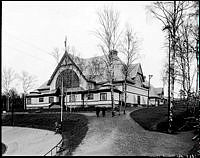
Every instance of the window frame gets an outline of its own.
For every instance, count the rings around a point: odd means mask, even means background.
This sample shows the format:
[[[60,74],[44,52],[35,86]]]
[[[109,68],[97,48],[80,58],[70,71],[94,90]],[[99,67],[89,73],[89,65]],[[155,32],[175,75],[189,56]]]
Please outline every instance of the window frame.
[[[44,97],[39,97],[39,102],[45,102],[44,101]],[[42,101],[41,100],[42,98]]]
[[[49,103],[53,103],[54,102],[54,98],[55,97],[51,96],[49,98]]]
[[[30,105],[31,103],[31,98],[27,98],[27,105]]]
[[[107,93],[100,93],[100,101],[107,101]],[[103,96],[105,96],[105,99],[103,99]]]
[[[93,93],[89,93],[88,95],[87,93],[87,100],[93,100],[94,98],[94,94]]]
[[[75,102],[76,100],[76,94],[70,94],[69,97],[69,102]]]

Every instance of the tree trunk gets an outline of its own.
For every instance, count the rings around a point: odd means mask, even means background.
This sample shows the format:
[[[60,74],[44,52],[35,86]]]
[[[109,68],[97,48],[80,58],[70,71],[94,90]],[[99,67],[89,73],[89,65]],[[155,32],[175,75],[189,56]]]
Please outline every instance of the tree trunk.
[[[25,94],[23,95],[24,97],[23,101],[24,99],[24,112],[26,109],[26,95]]]
[[[7,111],[11,110],[10,109],[10,105],[9,96],[7,96],[8,100],[7,98]]]
[[[114,73],[113,69],[114,71],[113,64],[113,60],[112,62],[113,59],[110,60],[112,61],[110,66],[111,70],[110,68],[111,72],[110,70],[111,74],[110,76],[111,88],[111,97],[112,111],[112,116],[114,116],[114,110],[115,106],[114,101],[114,90],[113,83]]]
[[[126,114],[126,102],[127,96],[126,98],[127,95],[126,91],[127,89],[127,85],[126,80],[125,78],[124,89],[124,114]]]
[[[113,87],[113,83],[111,79],[111,97],[112,111],[112,116],[114,116],[114,96]]]
[[[173,131],[172,130],[173,116],[173,112],[174,96],[174,91],[175,75],[175,71],[174,67],[175,63],[175,50],[176,40],[175,42],[176,38],[176,14],[175,16],[176,10],[176,1],[174,1],[174,16],[173,20],[172,33],[172,50],[173,50],[172,54],[173,52],[172,57],[172,64],[171,68],[172,74],[171,92],[171,99],[169,113],[169,132]]]

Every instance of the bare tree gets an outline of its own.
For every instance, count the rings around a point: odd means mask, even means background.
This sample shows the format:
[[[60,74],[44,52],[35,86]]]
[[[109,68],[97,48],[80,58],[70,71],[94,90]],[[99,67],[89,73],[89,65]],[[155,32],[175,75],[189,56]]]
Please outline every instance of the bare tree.
[[[60,52],[59,54],[59,49],[58,48],[54,48],[54,49],[50,54],[56,61],[57,65],[59,63],[61,56]]]
[[[182,25],[181,29],[179,32],[179,38],[177,44],[177,55],[176,62],[178,66],[179,74],[179,78],[180,78],[183,89],[188,98],[189,98],[191,94],[191,90],[193,81],[194,75],[191,71],[191,65],[193,61],[195,54],[194,46],[192,45],[196,42],[191,38],[190,26],[191,27],[187,22],[186,24]]]
[[[174,90],[175,74],[175,58],[176,54],[177,36],[177,32],[179,28],[183,23],[185,14],[186,14],[186,10],[192,7],[189,2],[185,1],[175,1],[171,2],[155,2],[148,8],[153,15],[160,21],[162,22],[164,30],[167,29],[171,39],[171,47],[172,53],[170,57],[171,59],[170,69],[169,73],[171,73],[171,98],[169,101],[170,105],[169,110],[169,130],[170,132],[172,127],[173,109]]]
[[[124,75],[123,93],[123,100],[125,104],[124,105],[124,115],[125,113],[126,108],[127,94],[127,79],[130,75],[133,69],[134,69],[133,64],[133,63],[137,58],[138,60],[138,40],[136,36],[136,35],[131,28],[127,26],[124,36],[124,37],[121,44],[120,52],[122,52],[125,57],[125,61],[122,64],[122,70],[121,70]]]
[[[196,68],[197,66],[196,75],[196,96],[200,97],[199,96],[199,1],[193,1],[193,9],[196,11],[192,12],[191,11],[190,17],[195,19],[192,22],[192,26],[193,24],[192,30],[191,30],[194,37],[196,41],[195,43],[196,45],[195,49],[196,51],[196,65],[197,63]],[[200,109],[200,104],[199,107]]]
[[[11,86],[13,82],[16,78],[17,74],[15,72],[12,68],[8,68],[4,67],[3,70],[2,77],[2,81],[3,93],[8,97],[7,101],[8,99],[7,107],[8,112],[9,110],[9,92],[11,88]]]
[[[2,83],[3,88],[3,92],[6,94],[8,94],[11,87],[11,85],[16,78],[16,74],[14,70],[12,68],[8,68],[4,67],[3,70],[2,79],[3,85]]]
[[[104,74],[104,69],[105,71],[104,66],[104,62],[100,59],[102,58],[94,57],[93,57],[87,66],[87,68],[89,73],[88,77],[90,81],[91,80],[99,79],[103,78]]]
[[[82,72],[85,70],[86,66],[85,60],[81,57],[80,53],[77,53],[77,51],[73,45],[71,48],[69,46],[68,51],[71,52],[70,56],[72,59],[74,61],[81,71]]]
[[[165,65],[161,71],[161,80],[163,84],[163,90],[166,84],[167,84],[168,76],[167,77],[168,72],[166,71],[168,71],[167,67],[168,69],[168,65],[166,62]]]
[[[35,85],[36,80],[37,81],[35,76],[31,75],[27,72],[26,71],[22,71],[21,76],[20,74],[19,78],[22,83],[23,92],[26,94],[27,94],[29,90],[33,89]]]
[[[113,63],[114,61],[112,53],[117,50],[119,43],[119,38],[121,33],[119,31],[119,12],[118,12],[113,9],[108,7],[104,7],[103,9],[98,12],[97,12],[99,24],[99,28],[95,31],[95,35],[100,39],[100,43],[99,46],[103,54],[104,54],[106,67],[108,74],[107,72],[107,76],[111,86],[111,94],[112,110],[112,114],[115,114],[113,113],[114,107],[114,101],[113,82],[114,78]]]
[[[191,97],[193,97],[192,92],[192,87],[194,79],[195,73],[196,73],[196,69],[192,70],[193,62],[195,57],[196,49],[196,41],[195,37],[192,33],[192,28],[193,26],[189,23],[190,21],[190,19],[186,19],[183,24],[180,28],[178,32],[177,49],[177,55],[175,59],[175,61],[177,65],[177,72],[178,70],[177,78],[177,82],[181,84],[182,88],[181,92],[184,96],[185,97],[186,96],[187,105],[187,109],[188,111],[188,107],[191,101]],[[194,110],[195,108],[195,103],[194,105]]]
[[[22,87],[24,94],[23,93],[24,99],[24,109],[26,109],[26,96],[29,90],[33,89],[35,86],[35,82],[37,81],[35,76],[30,75],[28,72],[24,71],[23,72],[22,70],[21,75],[18,75],[18,79],[21,81]]]

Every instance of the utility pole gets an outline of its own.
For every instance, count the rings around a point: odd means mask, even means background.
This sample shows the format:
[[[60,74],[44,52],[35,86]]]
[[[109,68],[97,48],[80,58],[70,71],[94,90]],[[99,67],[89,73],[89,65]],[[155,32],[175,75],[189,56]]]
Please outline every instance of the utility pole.
[[[148,96],[148,108],[149,106],[149,96],[150,84],[150,80],[153,76],[154,75],[149,75],[149,83]]]
[[[62,126],[63,116],[63,110],[64,96],[64,82],[63,84],[64,80],[64,72],[62,75],[62,84],[61,97],[61,124]],[[66,54],[67,47],[67,43],[66,45],[67,41],[67,37],[65,37],[65,42],[64,40],[65,48],[65,52]]]
[[[62,77],[62,86],[61,99],[61,124],[62,126],[63,114],[63,74]]]

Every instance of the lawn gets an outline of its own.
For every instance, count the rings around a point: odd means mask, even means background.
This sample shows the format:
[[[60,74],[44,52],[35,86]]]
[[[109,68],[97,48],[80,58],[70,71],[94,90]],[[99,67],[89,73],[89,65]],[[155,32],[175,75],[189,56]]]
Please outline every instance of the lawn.
[[[86,134],[88,129],[87,125],[88,121],[86,117],[84,116],[85,115],[64,113],[63,118],[63,128],[62,137],[64,141],[62,147],[67,150],[66,155],[71,155],[75,148],[79,145]],[[27,127],[42,129],[51,130],[51,131],[55,131],[55,122],[60,120],[60,114],[58,113],[32,113],[30,114],[15,114],[14,117],[14,126]],[[5,126],[11,126],[11,115],[4,115],[2,118],[2,125]]]
[[[168,109],[167,105],[163,105],[161,106],[155,107],[151,107],[137,110],[132,112],[130,115],[135,121],[141,125],[144,129],[152,131],[157,131],[161,132],[168,133]],[[182,104],[176,104],[174,108],[174,118],[173,127],[174,131],[178,131],[178,129],[184,125],[184,118],[190,116],[192,116],[190,111],[194,108],[192,106],[188,108],[188,112],[186,105]],[[195,145],[193,147],[189,153],[190,154],[197,154],[197,150],[200,150],[199,145],[199,141],[196,141]],[[184,130],[191,130],[194,128],[190,127],[187,129]],[[197,110],[195,111],[198,111],[198,107]]]
[[[131,113],[131,117],[145,129],[148,130],[164,132],[167,132],[168,126],[168,106],[166,105],[162,105],[157,107],[152,107],[141,109],[138,110]],[[173,129],[176,131],[177,130],[184,125],[184,117],[189,116],[190,116],[190,112],[185,111],[187,110],[187,109],[185,105],[180,104],[175,105],[175,106],[173,111],[174,115]],[[191,109],[191,107],[188,108]]]
[[[131,113],[131,117],[145,129],[148,130],[156,130],[156,125],[161,121],[167,119],[167,112],[168,112],[166,107],[165,106],[161,106],[159,107],[151,107],[143,109],[140,109],[135,111]]]

